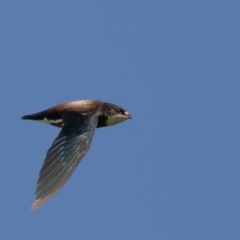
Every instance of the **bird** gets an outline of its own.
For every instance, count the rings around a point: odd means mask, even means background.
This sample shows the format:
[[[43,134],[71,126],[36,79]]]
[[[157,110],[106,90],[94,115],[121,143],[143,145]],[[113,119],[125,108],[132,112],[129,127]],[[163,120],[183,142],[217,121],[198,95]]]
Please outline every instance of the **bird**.
[[[61,128],[60,132],[53,142],[47,152],[40,171],[35,193],[36,197],[31,207],[32,210],[36,209],[44,204],[54,196],[63,186],[67,181],[90,148],[92,139],[96,128],[111,126],[132,118],[131,114],[125,109],[114,104],[98,100],[80,100],[76,101],[68,102],[54,106],[43,111],[28,115],[24,115],[21,119],[38,121],[52,125]]]

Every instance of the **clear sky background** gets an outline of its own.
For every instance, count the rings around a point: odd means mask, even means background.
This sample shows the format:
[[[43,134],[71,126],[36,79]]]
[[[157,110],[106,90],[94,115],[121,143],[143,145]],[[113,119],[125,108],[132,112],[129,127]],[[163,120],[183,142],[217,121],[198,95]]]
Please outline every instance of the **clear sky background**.
[[[240,97],[240,1],[47,1],[10,1],[0,2],[0,98],[1,114],[0,227],[0,238],[4,240],[26,239],[41,240],[91,239],[112,240],[133,239],[144,240],[209,239],[240,240],[240,126],[240,115],[239,111]],[[56,196],[36,211],[31,211],[30,207],[35,197],[34,193],[39,171],[47,150],[60,129],[37,122],[20,120],[22,115],[34,113],[63,102],[81,99],[98,99],[117,104],[132,112],[133,119],[112,127],[96,130],[90,150],[68,182]]]

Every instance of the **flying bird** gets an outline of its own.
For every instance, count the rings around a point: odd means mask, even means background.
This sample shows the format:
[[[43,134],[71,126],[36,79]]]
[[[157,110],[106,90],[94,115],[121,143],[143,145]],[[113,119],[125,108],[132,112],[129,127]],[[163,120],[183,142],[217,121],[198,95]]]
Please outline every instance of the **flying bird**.
[[[96,128],[111,126],[132,118],[129,112],[123,108],[113,104],[97,100],[81,100],[79,101],[68,102],[50,108],[44,111],[29,115],[22,116],[22,119],[34,120],[53,125],[62,129],[47,152],[38,178],[36,192],[36,198],[30,209],[36,209],[45,203],[57,193],[64,185],[74,171],[81,160],[83,158],[90,148],[92,139]]]

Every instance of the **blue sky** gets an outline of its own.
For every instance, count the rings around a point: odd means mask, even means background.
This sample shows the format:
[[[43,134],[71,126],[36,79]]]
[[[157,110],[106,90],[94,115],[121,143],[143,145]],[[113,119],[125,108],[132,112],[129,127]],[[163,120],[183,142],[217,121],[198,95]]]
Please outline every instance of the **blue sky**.
[[[85,239],[120,239],[162,239],[166,240],[187,239],[227,239],[236,240],[240,238],[240,176],[240,150],[239,146],[240,132],[240,115],[239,111],[240,97],[240,15],[240,3],[236,1],[129,1],[1,1],[0,6],[0,62],[1,141],[2,145],[0,185],[1,193],[0,207],[1,239]],[[132,112],[133,119],[116,126],[97,130],[90,150],[69,181],[55,197],[39,209],[31,212],[30,207],[35,197],[34,193],[39,171],[47,150],[60,129],[40,123],[20,120],[21,116],[40,111],[59,103],[80,99],[98,99],[117,104]]]

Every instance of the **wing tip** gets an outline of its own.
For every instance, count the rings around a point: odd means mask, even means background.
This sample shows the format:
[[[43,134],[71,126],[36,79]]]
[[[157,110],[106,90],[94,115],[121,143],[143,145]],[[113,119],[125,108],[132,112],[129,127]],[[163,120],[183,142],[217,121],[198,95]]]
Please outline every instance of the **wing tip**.
[[[40,207],[43,203],[42,204],[39,200],[35,200],[31,206],[31,208],[29,209],[34,210]]]

